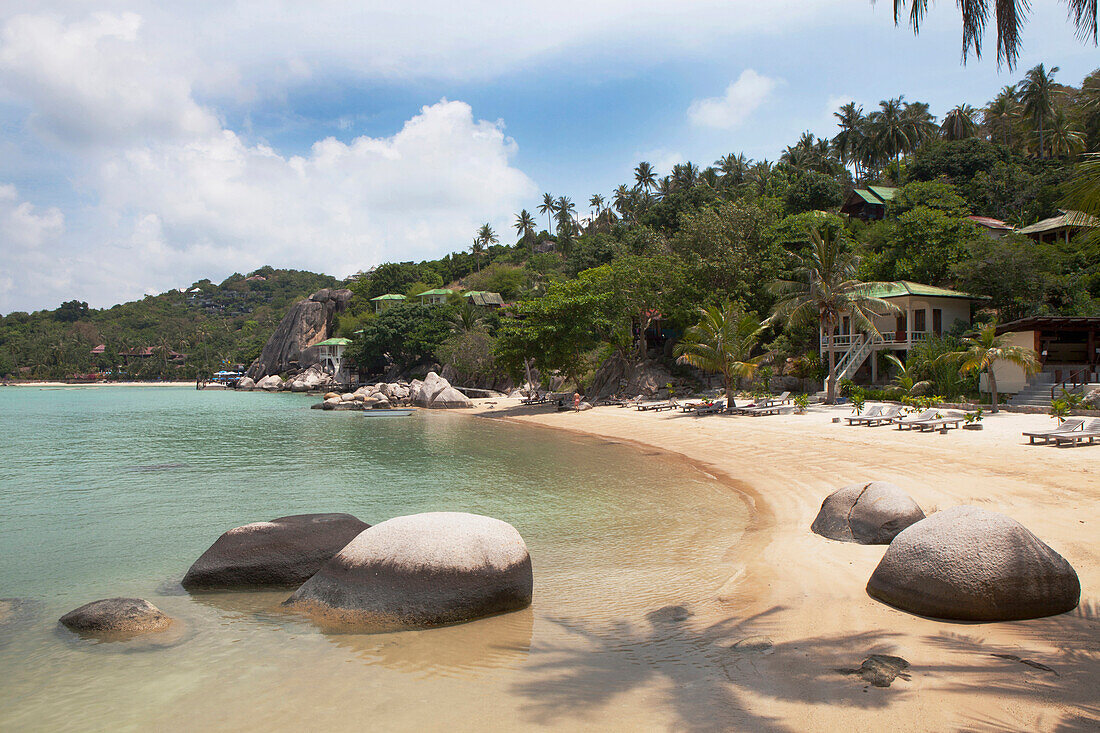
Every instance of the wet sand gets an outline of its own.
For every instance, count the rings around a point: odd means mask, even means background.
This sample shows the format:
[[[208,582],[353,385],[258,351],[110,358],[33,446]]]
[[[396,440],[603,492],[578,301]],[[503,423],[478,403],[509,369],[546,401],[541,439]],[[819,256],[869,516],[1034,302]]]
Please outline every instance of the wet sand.
[[[670,704],[689,709],[702,689],[709,703],[693,713],[722,727],[758,730],[1094,730],[1100,723],[1100,445],[1063,448],[1028,446],[1020,431],[1054,427],[1047,415],[987,414],[982,431],[951,430],[947,435],[833,424],[830,420],[850,414],[846,407],[815,407],[804,415],[691,417],[678,412],[646,413],[608,406],[576,414],[499,399],[477,401],[476,414],[567,430],[659,450],[717,476],[749,498],[756,508],[750,529],[730,554],[731,576],[712,605],[695,610],[675,636],[687,656],[704,647],[725,653],[724,678],[691,679],[670,694]],[[811,533],[809,527],[826,494],[848,483],[884,479],[905,488],[928,513],[966,503],[1013,516],[1066,558],[1081,577],[1082,602],[1076,611],[1051,618],[1002,623],[953,623],[913,616],[870,599],[864,586],[886,547],[832,542]],[[874,686],[853,671],[871,654],[896,655],[912,665],[887,688]]]

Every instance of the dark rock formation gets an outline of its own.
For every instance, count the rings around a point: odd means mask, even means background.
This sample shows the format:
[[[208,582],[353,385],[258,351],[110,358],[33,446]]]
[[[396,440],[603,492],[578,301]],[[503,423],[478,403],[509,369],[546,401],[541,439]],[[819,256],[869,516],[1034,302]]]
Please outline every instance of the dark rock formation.
[[[886,482],[870,482],[847,486],[836,491],[825,499],[811,527],[815,533],[834,540],[864,544],[889,544],[897,534],[909,526],[925,518],[923,511],[910,496],[897,486]]]
[[[323,623],[349,625],[372,631],[439,626],[523,608],[531,603],[533,584],[531,561],[523,539],[511,525],[497,519],[465,513],[427,513],[389,519],[360,534],[293,594],[286,605]]]
[[[345,310],[353,294],[349,289],[325,289],[313,293],[309,298],[292,306],[265,345],[260,355],[247,371],[247,376],[256,381],[265,376],[291,370],[304,369],[318,362],[318,349],[313,346],[331,336],[334,315]]]
[[[1010,517],[971,506],[959,506],[938,513],[909,527],[893,540],[868,582],[867,591],[872,597],[912,613],[931,617],[971,621],[999,621],[1042,617],[1067,612],[1076,607],[1080,598],[1080,582],[1069,562]]]
[[[59,619],[60,623],[71,630],[83,634],[132,635],[162,631],[171,625],[173,620],[147,601],[135,598],[110,598],[89,603],[66,614]]]
[[[243,589],[271,587],[296,587],[310,577],[369,525],[347,513],[294,515],[237,527],[226,532],[196,560],[183,578],[182,585],[190,591]]]
[[[590,387],[586,390],[585,397],[591,400],[597,400],[613,394],[632,397],[641,394],[648,397],[654,396],[670,382],[678,382],[658,361],[628,361],[616,354],[609,358],[596,370]]]

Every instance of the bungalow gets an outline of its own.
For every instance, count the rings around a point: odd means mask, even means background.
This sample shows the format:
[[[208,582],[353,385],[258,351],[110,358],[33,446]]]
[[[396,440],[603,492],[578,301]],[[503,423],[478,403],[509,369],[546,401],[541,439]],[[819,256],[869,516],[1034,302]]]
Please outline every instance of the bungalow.
[[[454,291],[449,289],[442,288],[437,288],[420,293],[416,297],[420,298],[422,304],[429,305],[434,305],[445,304]]]
[[[468,291],[462,294],[464,298],[468,298],[473,305],[490,308],[500,308],[504,306],[504,302],[500,294],[496,292],[486,291]]]
[[[347,381],[341,379],[341,371],[344,359],[344,352],[351,341],[346,338],[334,337],[316,344],[319,348],[319,360],[322,368],[334,375],[338,381]]]
[[[999,220],[990,217],[980,216],[968,216],[967,219],[980,227],[984,234],[994,239],[999,239],[1015,230],[1013,226]]]
[[[886,204],[894,198],[897,189],[892,187],[878,186],[869,186],[865,189],[856,189],[852,191],[840,209],[840,213],[859,218],[865,221],[882,220],[885,216]]]
[[[1060,240],[1068,243],[1071,238],[1083,230],[1100,228],[1100,219],[1075,211],[1060,210],[1060,215],[1043,220],[1019,230],[1020,233],[1030,237],[1039,243],[1054,243]]]
[[[405,295],[388,293],[383,295],[370,299],[374,306],[374,312],[377,314],[382,312],[391,306],[398,302],[407,300]]]
[[[897,281],[871,292],[872,296],[886,300],[899,308],[898,313],[886,313],[875,316],[875,324],[880,336],[854,331],[850,316],[843,315],[831,347],[827,334],[820,330],[820,351],[822,362],[828,364],[830,349],[833,353],[838,367],[838,379],[853,379],[859,374],[876,384],[879,380],[877,353],[884,351],[893,354],[904,361],[909,350],[919,341],[948,332],[958,321],[969,327],[971,323],[971,304],[986,298],[948,289],[906,281]]]
[[[1060,383],[1087,383],[1100,381],[1100,317],[1043,316],[1026,318],[999,325],[996,330],[997,335],[1007,335],[1011,344],[1035,350],[1040,357],[1040,373],[1029,379],[1020,366],[1003,362],[995,363],[994,370],[999,390],[1009,393],[1017,393],[1031,382]]]

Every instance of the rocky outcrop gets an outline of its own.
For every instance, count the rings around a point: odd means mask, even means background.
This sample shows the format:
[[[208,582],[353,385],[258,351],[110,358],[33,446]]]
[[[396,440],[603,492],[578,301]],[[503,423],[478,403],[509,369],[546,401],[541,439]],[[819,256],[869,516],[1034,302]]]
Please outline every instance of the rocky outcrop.
[[[287,382],[284,388],[294,392],[306,392],[319,390],[333,384],[334,380],[332,376],[321,369],[319,365],[315,365],[310,367]]]
[[[311,576],[349,542],[370,526],[350,514],[338,513],[324,513],[287,516],[237,527],[226,531],[197,559],[184,576],[182,586],[188,590],[228,590],[270,587],[291,587],[299,585]]]
[[[447,386],[434,397],[428,407],[435,409],[469,408],[473,406],[470,399],[453,387]]]
[[[514,527],[500,520],[474,514],[445,512],[420,514],[391,519],[362,532],[295,592],[285,605],[324,622],[350,625],[372,631],[439,626],[523,608],[531,603],[533,587],[532,565],[525,543]]]
[[[246,376],[237,381],[236,389],[246,391],[250,391],[256,388],[256,382],[252,379]]]
[[[346,289],[322,289],[310,295],[308,299],[293,305],[278,325],[259,356],[248,369],[247,376],[255,380],[268,375],[305,368],[318,363],[318,350],[314,345],[332,336],[333,316],[345,310],[352,297],[351,291]]]
[[[897,486],[886,482],[872,482],[849,485],[836,491],[825,499],[811,527],[814,533],[834,540],[864,544],[888,544],[904,529],[925,518],[923,511],[910,496]]]
[[[409,384],[409,398],[413,404],[423,407],[442,409],[471,407],[472,403],[466,396],[450,385],[450,383],[432,370],[427,375],[424,381],[414,380]]]
[[[81,634],[96,635],[133,635],[163,631],[171,625],[172,619],[146,600],[134,598],[111,598],[92,602],[71,611],[60,618],[59,622],[71,630]]]
[[[419,406],[426,407],[430,406],[437,395],[450,386],[449,382],[433,371],[430,371],[418,388],[413,399],[413,403]]]
[[[586,397],[596,400],[615,394],[632,396],[640,394],[649,397],[654,396],[669,383],[678,381],[657,361],[629,361],[618,355],[614,355],[602,363],[594,375],[592,383],[586,392]]]
[[[256,382],[256,388],[266,391],[277,391],[283,388],[283,380],[279,375],[273,374],[262,378]]]
[[[893,540],[868,582],[867,591],[872,597],[909,612],[930,617],[969,621],[1000,621],[1043,617],[1066,612],[1076,608],[1080,598],[1080,583],[1076,573],[1067,561],[1019,523],[1004,515],[971,506],[959,506],[938,513],[909,527]]]

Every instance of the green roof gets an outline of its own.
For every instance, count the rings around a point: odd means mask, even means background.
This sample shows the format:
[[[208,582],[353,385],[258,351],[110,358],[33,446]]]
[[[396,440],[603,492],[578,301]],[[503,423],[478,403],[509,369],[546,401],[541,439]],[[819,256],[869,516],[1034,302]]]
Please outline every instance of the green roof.
[[[346,346],[351,344],[351,340],[346,338],[338,338],[331,338],[314,345],[319,346]]]
[[[505,304],[500,293],[489,291],[468,291],[463,293],[463,297],[470,298],[471,302],[480,306],[501,306]]]
[[[1060,215],[1042,220],[1029,226],[1019,229],[1018,233],[1026,235],[1040,234],[1068,227],[1095,227],[1100,226],[1100,220],[1083,213],[1074,211],[1063,211]]]
[[[948,298],[960,298],[972,300],[985,300],[986,296],[977,296],[945,288],[908,281],[897,281],[883,284],[870,290],[869,296],[879,298],[889,298],[907,296],[941,297]]]
[[[389,293],[370,299],[371,301],[396,300],[405,300],[406,296],[399,294],[395,294]]]
[[[893,187],[877,186],[868,186],[868,189],[882,201],[889,201],[893,199],[897,191],[897,189]]]
[[[878,205],[883,203],[879,198],[869,191],[862,189],[854,189],[853,193],[862,198],[865,202]]]
[[[437,295],[449,295],[453,293],[453,291],[449,289],[433,289],[419,293],[416,297],[430,296]]]

